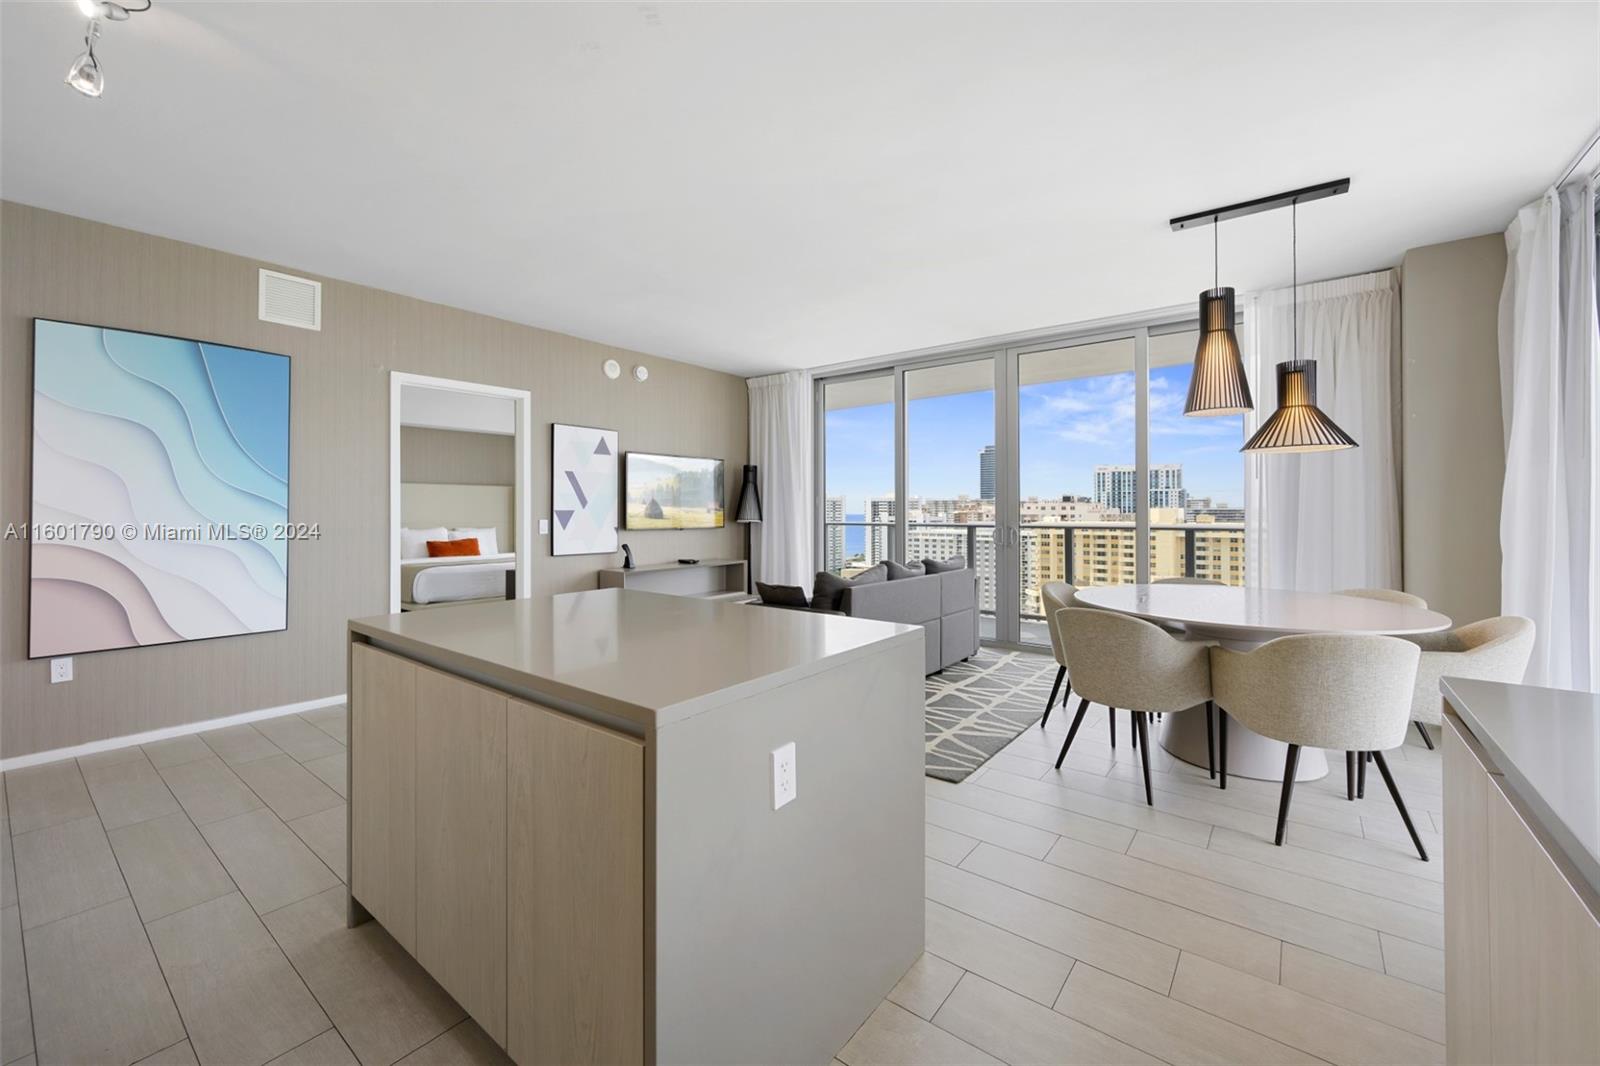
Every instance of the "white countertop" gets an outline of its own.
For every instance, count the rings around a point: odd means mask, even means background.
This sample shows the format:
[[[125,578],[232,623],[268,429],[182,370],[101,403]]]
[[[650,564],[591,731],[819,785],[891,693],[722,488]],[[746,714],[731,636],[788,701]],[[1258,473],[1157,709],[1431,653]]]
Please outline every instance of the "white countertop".
[[[866,654],[889,641],[923,642],[921,627],[622,589],[603,589],[350,620],[350,631],[388,649],[508,690],[604,712],[651,729]]]
[[[1440,686],[1452,709],[1472,733],[1506,783],[1595,890],[1600,894],[1600,695],[1486,681],[1445,678]]]
[[[1153,583],[1078,588],[1074,598],[1086,605],[1156,621],[1177,622],[1201,635],[1222,635],[1261,641],[1283,635],[1315,633],[1386,635],[1425,633],[1449,628],[1450,619],[1438,612],[1370,598],[1253,587]]]

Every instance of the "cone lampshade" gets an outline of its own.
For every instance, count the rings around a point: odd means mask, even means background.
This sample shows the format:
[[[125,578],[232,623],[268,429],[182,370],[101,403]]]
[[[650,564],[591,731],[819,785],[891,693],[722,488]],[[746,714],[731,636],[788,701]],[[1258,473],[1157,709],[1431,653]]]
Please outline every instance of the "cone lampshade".
[[[1239,414],[1253,409],[1252,397],[1234,330],[1235,310],[1234,290],[1230,287],[1221,287],[1202,292],[1199,297],[1199,317],[1201,333],[1194,361],[1184,413],[1191,416],[1207,416]]]
[[[1278,363],[1276,367],[1278,407],[1241,449],[1246,452],[1313,452],[1339,450],[1357,447],[1357,443],[1316,406],[1316,361],[1307,359],[1297,359]]]

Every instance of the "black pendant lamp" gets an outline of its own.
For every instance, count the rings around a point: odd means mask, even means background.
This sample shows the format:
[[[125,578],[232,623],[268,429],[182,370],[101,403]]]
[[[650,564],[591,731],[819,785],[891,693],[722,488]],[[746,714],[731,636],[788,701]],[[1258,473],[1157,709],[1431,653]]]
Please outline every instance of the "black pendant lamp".
[[[1297,202],[1292,202],[1292,289],[1293,357],[1276,365],[1278,407],[1240,450],[1246,452],[1281,452],[1288,453],[1331,451],[1358,447],[1357,443],[1316,406],[1316,360],[1300,357],[1298,349]]]
[[[1233,288],[1219,286],[1217,246],[1221,219],[1214,217],[1214,287],[1199,294],[1200,337],[1195,356],[1184,412],[1187,416],[1211,416],[1241,414],[1254,408],[1241,353],[1234,330],[1235,314],[1235,293]]]

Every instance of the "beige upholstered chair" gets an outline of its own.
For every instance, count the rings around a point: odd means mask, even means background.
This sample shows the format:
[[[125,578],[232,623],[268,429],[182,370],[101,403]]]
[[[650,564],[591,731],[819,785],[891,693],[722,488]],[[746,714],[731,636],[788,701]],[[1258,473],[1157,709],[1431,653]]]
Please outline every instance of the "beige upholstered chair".
[[[1169,577],[1156,579],[1153,583],[1165,584],[1202,585],[1223,586],[1223,582],[1214,579],[1191,577]]]
[[[1067,582],[1056,581],[1045,583],[1040,589],[1040,595],[1050,637],[1054,659],[1058,665],[1058,671],[1040,725],[1042,729],[1048,719],[1058,694],[1060,694],[1064,705],[1071,694],[1071,682],[1068,672],[1067,661],[1060,631],[1059,612],[1074,605],[1076,588]],[[1060,692],[1064,682],[1066,686],[1065,694]]]
[[[1407,606],[1426,609],[1427,603],[1423,598],[1398,590],[1375,588],[1359,588],[1340,590],[1337,595],[1377,600]]]
[[[1206,645],[1176,639],[1151,622],[1107,611],[1069,607],[1059,613],[1062,636],[1080,703],[1055,766],[1060,769],[1091,701],[1112,708],[1122,707],[1132,712],[1141,753],[1147,803],[1153,804],[1149,764],[1148,716],[1153,712],[1181,712],[1198,705],[1206,705],[1208,721],[1208,759],[1213,756],[1210,741],[1210,666]]]
[[[1469,624],[1450,631],[1412,636],[1406,639],[1420,647],[1422,652],[1412,697],[1411,718],[1429,749],[1434,746],[1425,726],[1441,724],[1441,697],[1439,682],[1444,676],[1518,683],[1523,679],[1535,641],[1535,626],[1531,620],[1517,616],[1502,616]]]
[[[1273,640],[1249,652],[1234,652],[1221,647],[1210,648],[1214,700],[1222,713],[1219,734],[1226,745],[1226,721],[1231,714],[1254,732],[1289,744],[1274,842],[1281,846],[1301,746],[1347,751],[1347,787],[1354,764],[1370,751],[1423,861],[1428,857],[1382,754],[1402,743],[1407,732],[1420,651],[1415,644],[1393,637],[1337,635],[1298,635]]]

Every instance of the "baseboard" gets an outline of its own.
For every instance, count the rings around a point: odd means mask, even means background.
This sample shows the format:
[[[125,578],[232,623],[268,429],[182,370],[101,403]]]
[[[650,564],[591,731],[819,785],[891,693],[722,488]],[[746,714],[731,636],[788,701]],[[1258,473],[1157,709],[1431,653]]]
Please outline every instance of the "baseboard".
[[[35,765],[94,754],[224,727],[314,710],[347,702],[345,693],[267,708],[129,735],[104,739],[74,746],[0,759],[0,771],[11,771]]]

